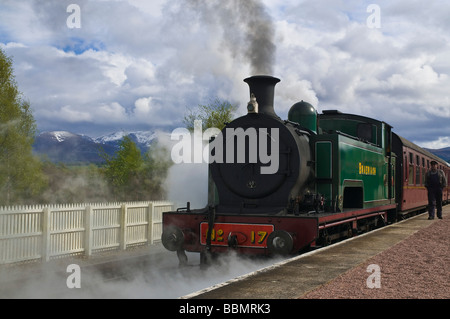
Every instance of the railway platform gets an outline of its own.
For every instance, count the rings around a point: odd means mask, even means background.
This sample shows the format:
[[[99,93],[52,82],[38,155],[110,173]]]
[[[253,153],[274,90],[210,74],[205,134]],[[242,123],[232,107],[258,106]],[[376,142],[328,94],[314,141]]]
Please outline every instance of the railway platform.
[[[182,297],[186,299],[301,299],[310,296],[320,299],[320,295],[309,294],[320,289],[329,290],[327,285],[337,278],[349,274],[351,270],[362,265],[372,258],[388,251],[392,254],[396,254],[392,247],[408,240],[416,233],[427,230],[433,234],[433,227],[448,228],[450,216],[450,205],[446,205],[443,211],[443,219],[428,220],[428,214],[424,213],[394,224],[346,240],[339,243],[306,253],[257,271],[226,282]],[[367,270],[366,274],[357,278],[347,278],[348,281],[360,280],[355,286],[354,282],[349,295],[343,296],[335,296],[328,294],[323,298],[370,298],[371,294],[362,294],[364,290],[373,292],[377,290],[377,275],[383,282],[383,272],[384,268],[377,270],[375,264],[375,269]],[[444,274],[441,282],[429,282],[428,285],[443,284],[443,296],[437,298],[450,299],[450,277],[448,269],[440,269]],[[448,264],[450,253],[448,249],[449,233],[447,228],[447,232],[442,232],[441,237],[446,236],[441,242],[433,242],[432,245],[443,245],[443,256],[439,256],[439,261]],[[424,272],[423,265],[419,263],[415,266],[415,260],[408,260],[410,276],[416,277],[404,279],[412,282]],[[421,296],[419,291],[418,294],[408,294],[406,298],[433,298],[433,295]],[[424,255],[428,251],[433,251],[433,247],[423,247]],[[403,245],[398,249],[409,250],[408,245]],[[394,294],[387,298],[404,298]],[[376,298],[386,298],[376,294],[372,294]]]
[[[422,298],[423,294],[418,294],[414,290],[418,287],[407,287],[413,291],[406,297],[393,294],[386,294],[386,278],[397,274],[388,267],[394,266],[403,270],[406,264],[413,275],[423,277],[424,268],[431,268],[433,274],[438,275],[437,281],[428,281],[424,283],[432,289],[441,284],[441,293],[429,297],[450,299],[450,250],[450,204],[444,208],[444,219],[427,220],[427,213],[408,219],[321,249],[275,263],[267,261],[263,264],[271,266],[248,264],[244,263],[235,269],[240,260],[232,258],[222,268],[212,267],[207,271],[199,271],[195,261],[190,267],[179,269],[177,255],[166,250],[160,245],[123,252],[119,254],[113,253],[93,258],[76,258],[60,259],[45,263],[35,263],[5,266],[0,267],[0,299],[35,298],[67,299],[90,298],[123,298],[178,299],[175,305],[193,304],[200,305],[212,303],[220,308],[221,302],[228,302],[234,299],[272,299],[276,299],[282,302],[283,307],[289,305],[293,299],[352,298]],[[381,281],[383,289],[367,289],[366,280],[372,275],[364,269],[356,275],[352,272],[372,260],[381,265]],[[397,260],[389,259],[393,252],[398,254],[405,250],[414,250],[409,245],[418,240],[426,244],[417,253],[424,256],[419,264],[417,256],[407,257],[403,264],[397,265]],[[69,264],[78,264],[81,268],[81,289],[69,289],[67,282],[72,273],[67,270]],[[335,290],[334,283],[340,281],[346,283],[350,282],[354,284],[346,293],[341,295],[342,290]],[[435,270],[434,260],[445,266]],[[413,283],[416,278],[405,278]],[[438,253],[439,260],[432,258]],[[431,258],[429,266],[426,258]],[[437,253],[435,247],[441,247]],[[318,292],[327,291],[325,295]],[[381,264],[378,258],[383,258]],[[422,237],[416,238],[419,233]]]

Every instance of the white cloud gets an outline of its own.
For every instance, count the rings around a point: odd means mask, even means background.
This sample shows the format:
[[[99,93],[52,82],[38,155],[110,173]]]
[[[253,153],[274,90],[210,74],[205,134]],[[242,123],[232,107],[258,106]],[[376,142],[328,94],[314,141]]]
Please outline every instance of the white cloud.
[[[448,136],[441,137],[443,136],[437,138],[437,140],[426,142],[417,142],[415,143],[420,144],[421,147],[432,149],[435,149],[448,148],[450,144],[450,137]]]
[[[64,105],[60,110],[48,115],[54,116],[61,120],[67,121],[73,123],[85,121],[91,122],[92,120],[92,116],[90,113],[86,112],[82,112],[73,108],[73,107],[69,105]]]
[[[152,109],[151,104],[152,99],[150,98],[139,98],[135,103],[135,108],[134,113],[137,118],[139,118],[143,116],[148,116],[150,113]]]
[[[94,110],[92,110],[96,115],[101,116],[98,120],[100,122],[105,121],[118,122],[122,121],[127,117],[126,112],[124,107],[117,102],[113,102],[110,104],[106,104],[100,105]]]
[[[105,51],[99,52],[92,50],[87,50],[80,55],[80,59],[87,58],[88,60],[92,59],[96,61],[97,66],[109,80],[117,86],[121,86],[127,78],[125,72],[132,62],[130,58],[122,54],[103,52]]]

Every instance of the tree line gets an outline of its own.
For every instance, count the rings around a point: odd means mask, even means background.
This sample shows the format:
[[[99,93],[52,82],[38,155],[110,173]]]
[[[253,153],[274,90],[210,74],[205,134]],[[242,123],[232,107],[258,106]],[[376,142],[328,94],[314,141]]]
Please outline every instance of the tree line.
[[[105,163],[101,165],[90,164],[86,165],[67,165],[63,163],[53,163],[47,159],[42,161],[42,171],[46,182],[39,193],[27,199],[22,197],[21,201],[36,203],[69,203],[90,202],[137,201],[160,200],[166,199],[166,191],[164,182],[171,164],[168,154],[168,150],[161,146],[155,145],[147,152],[143,154],[132,140],[127,136],[120,142],[118,151],[112,156],[100,151]]]

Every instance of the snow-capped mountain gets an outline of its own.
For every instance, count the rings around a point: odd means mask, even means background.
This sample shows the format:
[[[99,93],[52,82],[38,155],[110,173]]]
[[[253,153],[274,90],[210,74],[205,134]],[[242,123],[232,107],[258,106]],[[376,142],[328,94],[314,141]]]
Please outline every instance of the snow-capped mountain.
[[[41,132],[35,139],[33,149],[36,154],[47,158],[53,162],[60,162],[69,164],[80,163],[94,163],[98,164],[104,162],[104,159],[99,155],[103,152],[111,156],[118,150],[120,141],[127,135],[135,142],[142,152],[146,152],[157,136],[155,132],[149,131],[125,132],[121,131],[102,136],[94,139],[86,135],[75,134],[66,131]]]
[[[56,131],[52,132],[48,132],[48,137],[57,141],[58,142],[63,142],[67,139],[73,138],[77,136],[76,135],[72,133],[64,131]]]
[[[138,131],[132,132],[120,131],[118,132],[114,132],[110,134],[104,135],[94,139],[95,142],[101,144],[113,145],[117,145],[125,136],[129,136],[133,142],[135,142],[138,147],[144,152],[148,150],[148,149],[154,141],[157,136],[156,132],[150,131]]]
[[[88,141],[92,141],[94,140],[90,137],[86,135],[82,134],[76,134],[66,131],[54,131],[50,132],[44,132],[39,134],[38,137],[43,138],[54,141],[60,143],[73,139],[80,139],[80,138]]]

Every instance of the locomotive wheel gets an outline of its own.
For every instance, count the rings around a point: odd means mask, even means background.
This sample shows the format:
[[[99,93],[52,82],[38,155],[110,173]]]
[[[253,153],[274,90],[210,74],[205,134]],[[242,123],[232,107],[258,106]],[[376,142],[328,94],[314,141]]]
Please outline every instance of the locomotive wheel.
[[[329,234],[327,230],[323,230],[321,236],[320,235],[321,242],[323,246],[327,246],[331,244],[332,242],[332,238]]]
[[[350,224],[347,224],[347,238],[349,238],[353,237],[354,233],[352,228]]]
[[[161,237],[162,243],[165,248],[170,251],[178,251],[183,248],[184,240],[184,235],[183,231],[179,228],[175,226],[169,225],[171,226],[166,227],[163,232]]]
[[[326,247],[327,246],[331,244],[332,242],[331,236],[329,236],[328,233],[324,238],[324,242]]]
[[[290,253],[292,251],[294,242],[292,236],[288,232],[281,230],[276,230],[270,234],[267,240],[267,243],[269,251],[274,254],[286,255]]]

